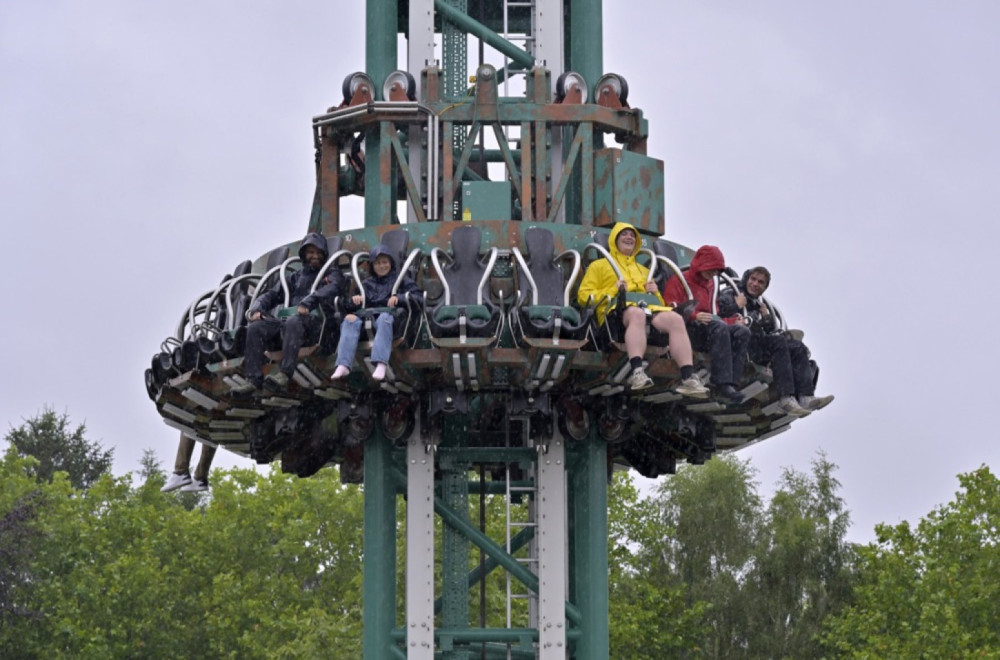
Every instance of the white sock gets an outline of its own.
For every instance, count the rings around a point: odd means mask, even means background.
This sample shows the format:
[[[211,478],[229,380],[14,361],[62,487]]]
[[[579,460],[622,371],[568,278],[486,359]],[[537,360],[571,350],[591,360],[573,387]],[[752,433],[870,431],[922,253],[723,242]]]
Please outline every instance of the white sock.
[[[377,381],[381,381],[385,379],[386,375],[386,365],[383,363],[378,363],[374,372],[373,373],[373,379]]]
[[[335,371],[331,377],[331,380],[337,380],[343,378],[350,373],[350,369],[343,365],[338,365]]]

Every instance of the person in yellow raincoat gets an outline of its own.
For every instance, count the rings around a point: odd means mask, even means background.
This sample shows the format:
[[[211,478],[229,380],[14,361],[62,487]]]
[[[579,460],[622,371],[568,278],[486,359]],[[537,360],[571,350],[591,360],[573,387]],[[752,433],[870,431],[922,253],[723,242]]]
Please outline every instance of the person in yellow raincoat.
[[[618,272],[606,258],[598,259],[589,265],[578,290],[577,301],[582,307],[597,302],[596,316],[599,324],[604,323],[622,288],[627,292],[647,293],[655,295],[661,306],[663,301],[655,282],[647,281],[649,270],[635,259],[640,246],[638,233],[632,225],[619,222],[614,225],[609,237],[609,251]],[[674,311],[667,309],[651,313],[651,323],[654,328],[668,335],[671,357],[681,369],[681,383],[674,391],[685,396],[707,398],[708,390],[693,370],[693,354],[683,318]],[[643,358],[647,345],[646,321],[647,309],[630,304],[623,312],[624,342],[631,366],[631,371],[627,379],[628,388],[633,392],[651,387],[654,383],[643,369]]]

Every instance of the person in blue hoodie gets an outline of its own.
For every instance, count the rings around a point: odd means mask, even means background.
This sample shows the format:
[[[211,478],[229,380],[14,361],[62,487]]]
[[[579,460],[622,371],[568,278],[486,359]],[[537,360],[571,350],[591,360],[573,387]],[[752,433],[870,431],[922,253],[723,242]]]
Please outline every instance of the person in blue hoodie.
[[[371,273],[361,281],[364,295],[354,295],[345,306],[347,311],[357,311],[363,307],[370,308],[382,307],[395,308],[409,295],[410,299],[422,300],[423,294],[411,277],[406,275],[396,284],[399,279],[396,261],[389,249],[380,244],[370,251]],[[330,379],[339,380],[348,375],[354,362],[360,334],[362,319],[358,314],[350,313],[342,321],[336,361],[337,366]],[[379,313],[375,320],[376,332],[372,348],[371,360],[375,367],[373,378],[377,381],[384,380],[392,347],[394,316],[388,313]]]
[[[308,234],[301,243],[299,254],[303,267],[288,278],[288,303],[280,280],[256,299],[248,313],[249,322],[243,366],[246,379],[259,391],[265,384],[271,390],[280,391],[286,388],[296,367],[299,348],[319,341],[324,322],[322,317],[311,312],[318,309],[328,318],[333,317],[335,300],[345,289],[343,275],[337,267],[328,269],[321,282],[315,282],[328,257],[326,238],[315,232]],[[265,350],[282,349],[282,357],[277,371],[263,378]],[[284,320],[271,316],[270,311],[280,303],[296,308],[296,313]]]

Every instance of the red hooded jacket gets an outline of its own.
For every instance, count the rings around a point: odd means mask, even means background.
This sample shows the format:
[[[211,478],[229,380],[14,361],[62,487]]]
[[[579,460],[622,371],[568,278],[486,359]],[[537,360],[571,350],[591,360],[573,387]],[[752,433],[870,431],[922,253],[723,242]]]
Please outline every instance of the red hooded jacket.
[[[718,315],[718,310],[713,308],[712,303],[714,288],[714,281],[701,276],[702,272],[710,270],[721,270],[725,268],[725,260],[721,251],[718,247],[710,245],[702,245],[696,252],[691,261],[689,269],[683,273],[685,279],[691,291],[692,297],[698,302],[695,312],[705,312]],[[676,276],[669,278],[663,290],[663,297],[666,304],[680,304],[688,299],[683,285]],[[725,319],[727,323],[735,323],[736,317]]]

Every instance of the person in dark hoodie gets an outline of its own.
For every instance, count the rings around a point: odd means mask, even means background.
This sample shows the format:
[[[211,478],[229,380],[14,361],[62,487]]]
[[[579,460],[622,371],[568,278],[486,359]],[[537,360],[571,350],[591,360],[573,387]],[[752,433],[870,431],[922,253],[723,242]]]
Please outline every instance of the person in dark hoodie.
[[[742,396],[737,389],[746,365],[750,331],[737,317],[721,318],[718,312],[715,296],[715,278],[726,268],[724,256],[718,247],[704,244],[696,252],[691,261],[689,269],[682,274],[697,305],[688,311],[685,319],[693,348],[699,351],[708,351],[711,357],[711,381],[719,397],[734,402],[741,402]],[[664,286],[663,297],[665,304],[677,306],[688,300],[683,284],[678,277],[670,277]]]
[[[296,312],[283,321],[270,315],[269,310],[284,302],[284,293],[280,280],[270,289],[258,297],[248,312],[249,322],[244,360],[244,375],[258,391],[263,386],[276,391],[285,390],[295,369],[301,346],[318,342],[323,325],[323,318],[311,312],[318,310],[330,318],[334,315],[334,299],[344,291],[344,277],[338,268],[330,268],[318,284],[316,279],[327,259],[327,243],[322,235],[312,232],[303,239],[298,253],[303,267],[288,278],[289,306],[296,308]],[[263,378],[265,351],[279,348],[283,351],[278,370]]]
[[[357,311],[363,307],[372,308],[381,307],[396,308],[407,295],[412,299],[422,299],[423,293],[409,275],[404,276],[397,287],[398,274],[394,256],[388,248],[380,244],[370,251],[371,273],[362,280],[363,296],[359,294],[352,297],[344,307],[349,311]],[[362,320],[356,313],[347,314],[342,323],[337,353],[337,366],[330,379],[337,380],[346,377],[351,371],[358,345]],[[375,319],[376,332],[372,348],[371,360],[375,367],[373,377],[377,382],[386,378],[386,368],[392,348],[394,317],[388,313],[379,313]]]
[[[770,365],[773,376],[772,386],[777,392],[784,412],[797,416],[803,416],[830,403],[834,396],[815,396],[815,382],[809,349],[801,342],[780,331],[775,316],[762,296],[772,279],[769,270],[761,265],[747,270],[738,284],[738,290],[728,288],[719,295],[720,314],[727,316],[741,315],[751,331],[749,350],[750,359],[760,364]]]

